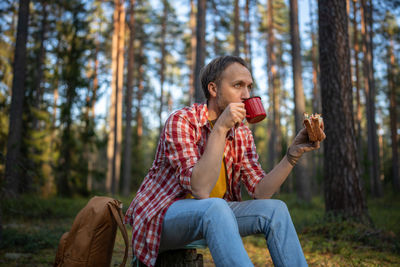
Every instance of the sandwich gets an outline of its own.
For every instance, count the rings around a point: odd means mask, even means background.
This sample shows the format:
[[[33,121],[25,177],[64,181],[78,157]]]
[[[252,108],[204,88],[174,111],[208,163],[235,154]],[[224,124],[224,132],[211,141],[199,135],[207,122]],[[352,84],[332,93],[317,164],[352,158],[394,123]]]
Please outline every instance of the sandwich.
[[[309,115],[308,113],[304,113],[304,118],[303,122],[305,127],[306,127],[309,139],[309,140],[313,142],[318,141],[322,141],[323,139],[323,135],[319,128],[323,128],[323,120],[320,114],[317,113]]]

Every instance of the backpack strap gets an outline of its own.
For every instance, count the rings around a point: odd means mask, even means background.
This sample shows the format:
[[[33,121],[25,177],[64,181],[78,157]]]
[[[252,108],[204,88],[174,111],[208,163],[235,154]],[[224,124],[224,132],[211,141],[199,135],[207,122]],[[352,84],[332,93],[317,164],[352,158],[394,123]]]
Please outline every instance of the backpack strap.
[[[124,239],[125,245],[125,252],[124,256],[123,261],[120,266],[120,267],[124,267],[126,263],[128,255],[128,252],[129,244],[127,232],[124,224],[123,223],[122,217],[123,217],[122,213],[122,209],[113,203],[113,205],[111,205],[111,210],[115,220],[116,221]]]

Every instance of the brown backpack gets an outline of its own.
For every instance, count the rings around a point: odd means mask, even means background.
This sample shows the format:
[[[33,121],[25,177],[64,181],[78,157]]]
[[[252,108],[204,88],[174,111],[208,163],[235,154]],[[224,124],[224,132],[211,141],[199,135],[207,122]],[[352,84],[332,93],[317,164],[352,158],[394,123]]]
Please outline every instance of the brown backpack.
[[[88,203],[77,215],[70,231],[63,234],[60,241],[54,265],[54,267],[92,267],[110,266],[115,241],[117,226],[120,228],[125,242],[125,253],[123,261],[120,266],[125,266],[128,254],[128,248],[129,246],[127,232],[122,220],[122,202],[108,197],[98,197],[94,196]]]

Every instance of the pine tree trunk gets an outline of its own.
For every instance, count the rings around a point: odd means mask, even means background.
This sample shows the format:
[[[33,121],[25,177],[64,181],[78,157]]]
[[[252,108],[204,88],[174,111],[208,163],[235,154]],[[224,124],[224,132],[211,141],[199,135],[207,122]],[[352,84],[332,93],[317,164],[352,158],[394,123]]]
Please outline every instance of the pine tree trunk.
[[[368,138],[368,158],[370,166],[370,183],[372,196],[381,197],[383,194],[382,187],[379,176],[379,150],[377,132],[377,128],[375,120],[375,84],[374,79],[372,41],[372,28],[368,26],[372,23],[372,3],[368,8],[367,5],[366,0],[361,0],[361,16],[364,62],[363,60],[365,94],[367,105],[366,103]]]
[[[312,71],[312,78],[313,90],[312,88],[313,95],[313,99],[312,104],[314,114],[315,113],[321,113],[321,103],[319,86],[319,77],[318,54],[318,50],[316,37],[316,33],[314,21],[313,5],[310,3],[314,0],[309,0],[309,12],[311,28],[311,39],[312,45],[311,49]]]
[[[200,69],[204,66],[205,56],[205,33],[206,19],[205,21],[206,13],[206,0],[198,0],[197,14],[196,25],[196,59],[194,76],[195,78],[195,102],[200,103],[205,100],[205,96],[201,87],[200,76]]]
[[[268,156],[269,168],[272,169],[278,161],[278,154],[279,156],[278,148],[280,147],[279,138],[279,130],[280,126],[279,119],[279,95],[278,80],[279,78],[277,72],[275,48],[274,21],[273,2],[274,1],[270,0],[267,4],[267,37],[267,60],[268,84],[270,97],[272,101],[272,117],[270,121],[270,135],[268,147]]]
[[[94,56],[93,78],[93,89],[91,103],[91,108],[90,106],[91,114],[90,119],[93,124],[94,126],[95,124],[95,107],[97,95],[97,91],[99,86],[98,83],[98,73],[99,61],[98,57],[99,47],[99,41],[97,38],[96,42],[96,46]],[[88,152],[88,166],[87,189],[90,193],[91,192],[93,188],[93,176],[94,164],[95,166],[97,151],[96,153],[97,147],[92,145],[92,149]]]
[[[161,46],[160,73],[160,97],[159,118],[159,134],[160,136],[163,128],[163,126],[162,114],[164,107],[164,93],[165,73],[166,41],[167,20],[168,12],[167,1],[163,0],[163,15],[162,19],[161,40]]]
[[[240,54],[240,34],[239,27],[240,23],[239,4],[239,0],[235,0],[234,3],[234,54],[235,56],[239,56]]]
[[[121,155],[122,123],[122,96],[123,78],[124,36],[125,14],[123,4],[120,0],[115,0],[114,23],[114,27],[112,53],[112,68],[113,72],[112,81],[112,90],[110,114],[110,134],[109,134],[107,151],[108,165],[106,185],[106,190],[114,195],[118,192],[119,186]]]
[[[324,142],[324,153],[325,201],[327,213],[341,214],[347,218],[358,218],[363,219],[367,214],[366,207],[360,185],[360,178],[358,166],[353,114],[352,91],[350,72],[350,52],[348,38],[347,16],[345,2],[338,0],[319,0],[319,32],[320,72],[322,103],[324,117],[325,131],[327,138]]]
[[[362,120],[361,102],[360,95],[360,88],[359,65],[359,43],[358,38],[357,15],[357,0],[353,0],[353,36],[354,66],[356,94],[356,133],[357,141],[358,161],[361,163],[363,155],[362,136],[361,120]],[[360,169],[360,174],[362,177],[363,171],[362,164],[359,163]]]
[[[124,140],[125,141],[124,148],[124,155],[123,159],[124,164],[123,169],[123,188],[122,192],[124,196],[128,196],[130,192],[131,171],[132,147],[132,128],[131,124],[132,118],[132,101],[133,89],[134,67],[134,52],[135,30],[135,13],[134,8],[135,4],[135,0],[130,0],[129,15],[129,22],[128,24],[130,33],[129,37],[128,58],[127,76],[126,95],[125,99],[126,101],[126,118]]]
[[[124,63],[124,51],[125,29],[125,18],[124,1],[121,1],[120,6],[119,26],[118,45],[118,66],[117,99],[117,108],[116,106],[117,113],[116,119],[117,125],[116,130],[115,153],[115,183],[111,184],[113,185],[112,191],[113,195],[119,193],[120,177],[121,165],[122,143],[122,103],[123,91],[123,87]]]
[[[9,129],[7,143],[7,149],[5,173],[5,194],[9,196],[16,196],[19,194],[19,190],[21,177],[21,157],[20,159],[21,151],[20,151],[22,140],[22,117],[25,87],[26,69],[26,46],[28,34],[29,10],[29,0],[19,0],[18,23],[16,41],[14,56],[13,72],[12,91],[10,112],[9,119]]]
[[[292,53],[293,78],[295,105],[295,125],[296,133],[300,131],[303,127],[303,115],[305,111],[305,100],[302,82],[302,74],[300,44],[298,17],[298,5],[297,0],[290,0],[290,29]],[[297,194],[299,198],[307,202],[311,200],[311,183],[310,176],[307,172],[308,168],[308,162],[310,162],[310,154],[305,154],[302,160],[299,162],[294,171],[297,183]]]
[[[44,44],[46,36],[47,24],[47,4],[44,0],[42,3],[42,20],[39,39],[40,43],[39,47],[39,51],[36,62],[36,66],[35,89],[34,88],[35,94],[34,106],[39,112],[43,96],[43,91],[41,85],[43,77],[43,66],[45,58],[45,49]],[[38,118],[34,115],[33,129],[38,130],[40,127]]]
[[[254,73],[252,71],[252,62],[251,60],[252,56],[251,39],[252,41],[251,32],[250,12],[250,0],[246,0],[245,12],[246,18],[244,25],[244,49],[245,61],[247,62],[250,73]],[[253,90],[251,93],[254,94]]]
[[[143,62],[140,62],[139,65],[138,69],[139,73],[138,78],[138,89],[137,96],[138,102],[136,115],[137,125],[137,134],[136,132],[137,138],[137,146],[139,150],[141,147],[143,131],[143,121],[141,109],[142,101],[144,90],[144,73]],[[143,43],[141,40],[139,48],[139,58],[143,58],[144,54],[143,47]]]
[[[190,4],[191,8],[190,13],[190,25],[191,33],[190,60],[190,67],[189,88],[189,105],[193,104],[195,96],[194,97],[195,91],[195,81],[194,83],[195,78],[194,71],[195,73],[195,69],[196,47],[196,16],[194,0],[190,0]]]
[[[216,4],[215,1],[211,1],[213,8],[213,13],[214,13],[212,17],[213,25],[213,46],[214,54],[216,55],[220,55],[224,52],[222,52],[221,42],[219,38],[218,37],[219,28],[220,24],[220,20],[218,18],[220,15]]]
[[[388,72],[388,81],[390,105],[389,113],[390,113],[391,142],[392,156],[392,169],[393,175],[392,180],[393,188],[394,192],[400,192],[399,163],[398,149],[397,128],[397,117],[396,110],[397,106],[396,93],[396,61],[394,53],[393,54],[394,48],[394,43],[391,35],[390,37],[390,44],[388,47],[388,64],[387,68]]]

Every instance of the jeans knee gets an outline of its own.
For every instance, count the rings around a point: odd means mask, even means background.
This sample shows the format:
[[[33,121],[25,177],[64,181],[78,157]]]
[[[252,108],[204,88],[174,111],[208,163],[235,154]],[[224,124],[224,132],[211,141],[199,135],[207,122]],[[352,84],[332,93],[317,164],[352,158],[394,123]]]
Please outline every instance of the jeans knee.
[[[225,222],[228,223],[234,222],[231,220],[235,220],[235,217],[233,212],[226,201],[224,199],[216,198],[209,198],[203,201],[209,202],[208,203],[208,208],[204,214],[203,215],[203,221],[208,222],[212,221],[214,222],[222,220],[223,221],[219,223]]]
[[[207,198],[209,199],[204,200],[208,202],[209,206],[207,211],[206,214],[209,213],[223,214],[227,212],[230,213],[232,212],[228,204],[227,204],[226,200],[219,198]]]
[[[271,222],[272,226],[277,225],[285,224],[290,220],[291,222],[291,219],[289,211],[287,206],[286,203],[280,200],[274,200],[274,211]]]
[[[275,200],[276,210],[277,210],[281,212],[288,212],[288,208],[286,204],[286,203],[281,200],[275,199],[274,202]]]

